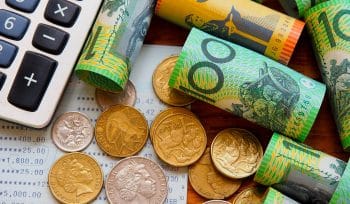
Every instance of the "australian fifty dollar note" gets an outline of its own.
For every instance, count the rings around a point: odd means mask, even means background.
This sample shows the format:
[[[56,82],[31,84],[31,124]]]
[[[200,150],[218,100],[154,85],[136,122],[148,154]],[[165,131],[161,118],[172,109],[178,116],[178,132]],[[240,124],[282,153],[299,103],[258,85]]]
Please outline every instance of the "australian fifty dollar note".
[[[325,85],[311,79],[271,59],[235,44],[222,40],[197,29],[193,28],[188,37],[173,71],[169,83],[170,86],[241,117],[277,132],[287,135],[300,141],[304,141],[310,130],[316,117],[325,93]]]
[[[216,36],[238,44],[263,54],[271,58],[284,64],[288,64],[300,35],[304,27],[304,23],[298,20],[249,0],[163,0],[158,0],[155,13],[163,18],[186,28],[190,28],[195,27]]]
[[[313,42],[314,53],[316,57],[323,79],[326,84],[331,106],[333,110],[333,114],[344,150],[350,151],[350,0],[333,0],[319,4],[307,11],[305,18],[308,30]]]

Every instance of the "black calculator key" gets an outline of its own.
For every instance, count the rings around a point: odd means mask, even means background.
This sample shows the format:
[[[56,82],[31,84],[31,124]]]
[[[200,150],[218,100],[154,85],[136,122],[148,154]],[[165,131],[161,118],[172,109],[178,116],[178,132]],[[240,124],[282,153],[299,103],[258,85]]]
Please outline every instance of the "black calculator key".
[[[2,35],[15,40],[20,40],[24,36],[25,32],[26,31],[30,21],[27,18],[12,12],[6,10],[0,9],[0,35]]]
[[[39,2],[39,0],[6,0],[7,5],[8,5],[13,8],[26,12],[33,12],[37,6]]]
[[[57,66],[57,62],[54,60],[40,54],[29,51],[27,51],[20,66],[19,70],[16,76],[8,97],[8,101],[15,106],[28,111],[36,111],[41,101],[49,83]]]
[[[6,79],[6,75],[0,72],[0,90],[1,90],[4,84]]]
[[[47,25],[43,24],[39,24],[34,36],[32,43],[35,47],[42,50],[52,54],[60,54],[63,50],[66,44],[69,37],[69,34],[57,28]]]
[[[6,68],[10,66],[16,55],[18,50],[16,46],[9,43],[5,41],[1,40],[0,41],[0,67]]]
[[[46,7],[45,16],[46,19],[52,22],[62,26],[69,27],[73,26],[76,20],[79,15],[81,9],[80,6],[66,0],[50,0]]]

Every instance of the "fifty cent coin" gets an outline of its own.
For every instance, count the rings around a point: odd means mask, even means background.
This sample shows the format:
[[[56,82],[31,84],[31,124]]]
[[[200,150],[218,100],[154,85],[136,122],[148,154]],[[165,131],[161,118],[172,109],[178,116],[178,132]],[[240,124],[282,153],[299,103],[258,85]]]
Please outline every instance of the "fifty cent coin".
[[[208,199],[224,199],[230,196],[240,188],[242,181],[239,179],[231,179],[224,176],[219,172],[215,169],[212,163],[210,155],[210,148],[207,148],[205,152],[199,161],[189,167],[189,180],[192,186],[197,193],[204,197]]]
[[[69,204],[75,203],[76,204],[81,204],[88,203],[92,201],[97,197],[101,190],[103,185],[103,174],[100,166],[95,159],[85,154],[81,153],[71,153],[63,156],[57,160],[51,168],[49,174],[48,183],[49,181],[49,187],[52,193],[57,200],[62,203]]]
[[[190,104],[194,102],[195,100],[194,98],[179,91],[170,87],[168,84],[171,74],[174,69],[178,56],[172,56],[163,60],[157,67],[153,74],[152,79],[153,88],[156,94],[160,100],[167,104],[175,106],[185,106]]]
[[[116,105],[109,108],[101,114],[96,123],[95,133],[96,141],[100,148],[109,155],[116,157],[125,157],[133,155],[140,151],[146,143],[148,135],[148,124],[143,114],[136,109],[132,107],[123,105]]]
[[[52,139],[55,145],[60,149],[67,152],[71,152],[80,151],[86,148],[91,142],[93,138],[94,134],[94,129],[89,118],[81,113],[77,112],[67,112],[58,117],[52,127],[51,133]]]
[[[98,89],[95,90],[95,97],[98,105],[104,110],[108,109],[111,106],[118,104],[132,106],[134,106],[136,99],[136,91],[135,87],[132,82],[129,79],[124,89],[122,92],[118,93],[114,93],[108,92]]]
[[[155,162],[149,159],[142,157],[129,157],[119,161],[115,167],[111,171],[107,178],[105,186],[108,200],[111,204],[134,203],[160,204],[164,202],[167,196],[168,191],[167,188],[167,181],[164,173],[160,166]]]
[[[230,128],[222,131],[217,134],[212,143],[211,148],[211,156],[214,164],[217,169],[223,174],[229,177],[238,179],[248,177],[256,172],[262,158],[263,154],[263,150],[261,145],[259,141],[253,134],[248,131],[243,129],[234,128]]]

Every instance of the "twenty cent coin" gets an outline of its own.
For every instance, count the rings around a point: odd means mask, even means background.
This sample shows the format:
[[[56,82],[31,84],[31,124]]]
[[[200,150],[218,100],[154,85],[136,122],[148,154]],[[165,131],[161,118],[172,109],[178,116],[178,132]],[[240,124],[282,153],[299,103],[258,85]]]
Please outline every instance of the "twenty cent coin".
[[[168,109],[164,111],[162,119],[155,125],[153,133],[152,140],[155,151],[161,160],[173,166],[181,167],[182,166],[187,166],[197,161],[201,156],[205,150],[207,141],[206,133],[202,125],[198,119],[192,114],[188,114],[187,111],[174,111],[174,109]]]
[[[98,105],[104,110],[108,109],[111,106],[119,104],[123,105],[134,106],[136,99],[136,91],[135,87],[132,82],[129,79],[124,89],[122,92],[118,93],[114,93],[108,92],[98,89],[95,90],[95,97]]]
[[[148,124],[144,116],[136,109],[132,107],[123,105],[116,105],[111,107],[102,113],[98,119],[96,123],[95,133],[96,141],[100,148],[110,156],[121,157],[125,157],[133,155],[140,151],[146,143],[148,135]]]
[[[160,166],[155,162],[146,158],[140,157],[130,157],[121,160],[111,171],[106,181],[105,187],[108,200],[111,204],[134,203],[160,204],[164,202],[167,196],[168,191],[167,188],[167,181],[164,173]]]
[[[207,148],[205,152],[199,161],[189,167],[189,180],[192,186],[197,193],[204,197],[208,199],[224,199],[230,196],[239,189],[242,181],[237,179],[230,179],[224,176],[217,171],[214,167],[211,160],[210,153],[210,148]]]
[[[91,123],[89,118],[81,113],[77,112],[68,112],[61,115],[55,122],[52,127],[52,139],[55,145],[60,149],[64,151],[69,152],[80,151],[86,148],[91,142],[93,138],[94,134],[94,129]]]
[[[222,200],[209,200],[211,201],[207,201],[202,204],[232,204],[230,202]]]
[[[234,198],[233,204],[247,204],[245,203],[254,204],[261,204],[264,194],[265,189],[257,187],[251,187],[244,190],[240,193]]]
[[[263,152],[262,146],[257,138],[253,134],[248,131],[243,129],[234,128],[230,128],[219,132],[213,141],[211,147],[211,155],[215,166],[220,172],[229,177],[234,178],[244,178],[249,176],[255,173],[259,165],[262,158]]]
[[[103,175],[100,166],[95,159],[85,154],[81,153],[71,153],[63,156],[55,162],[55,164],[51,167],[48,180],[50,189],[52,193],[57,200],[62,203],[69,204],[73,203],[78,204],[88,203],[95,199],[101,191],[103,183]]]
[[[174,69],[178,56],[171,56],[162,61],[157,67],[153,74],[152,81],[154,90],[156,94],[159,98],[162,101],[167,104],[175,106],[184,106],[189,104],[195,101],[195,99],[194,98],[176,90],[177,89],[172,89],[168,84],[171,74]]]

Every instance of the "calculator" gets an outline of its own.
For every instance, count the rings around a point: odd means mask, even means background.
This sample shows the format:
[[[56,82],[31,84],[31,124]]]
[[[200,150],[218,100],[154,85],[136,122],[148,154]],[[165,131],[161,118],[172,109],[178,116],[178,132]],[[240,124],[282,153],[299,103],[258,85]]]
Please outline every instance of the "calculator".
[[[83,46],[103,0],[0,0],[0,119],[11,121],[31,127],[38,128],[42,128],[48,125],[53,115]]]

